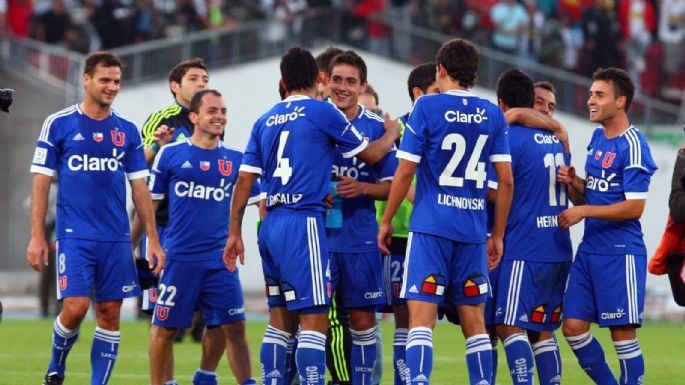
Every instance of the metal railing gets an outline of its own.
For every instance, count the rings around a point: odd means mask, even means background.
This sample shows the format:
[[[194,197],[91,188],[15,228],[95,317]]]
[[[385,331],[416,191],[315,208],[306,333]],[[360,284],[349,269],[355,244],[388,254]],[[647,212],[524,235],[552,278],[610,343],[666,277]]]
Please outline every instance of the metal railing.
[[[203,57],[210,69],[280,55],[290,45],[336,42],[386,55],[405,62],[419,62],[432,61],[439,47],[446,41],[454,37],[408,24],[397,23],[384,16],[374,17],[374,21],[386,24],[390,32],[386,45],[375,45],[364,33],[366,28],[350,15],[325,9],[307,17],[298,31],[291,25],[284,25],[286,33],[279,39],[274,39],[270,32],[276,22],[265,20],[242,23],[238,29],[225,28],[190,33],[186,35],[151,41],[113,50],[125,61],[124,78],[127,83],[137,83],[166,76],[175,63],[193,57]],[[29,74],[64,90],[66,102],[74,102],[82,96],[81,77],[83,62],[83,55],[31,40],[19,40],[10,38],[0,41],[0,58],[14,68]],[[498,77],[506,68],[515,67],[523,69],[535,80],[548,80],[557,88],[557,109],[583,118],[587,118],[586,95],[591,82],[589,78],[498,51],[485,46],[477,46],[481,55],[478,78],[478,85],[491,89],[495,88]],[[649,134],[658,131],[673,131],[685,119],[683,108],[637,93],[630,112],[631,121]],[[403,47],[392,47],[393,41],[398,42]],[[405,37],[401,39],[392,39],[393,35]],[[406,53],[401,58],[398,52]]]

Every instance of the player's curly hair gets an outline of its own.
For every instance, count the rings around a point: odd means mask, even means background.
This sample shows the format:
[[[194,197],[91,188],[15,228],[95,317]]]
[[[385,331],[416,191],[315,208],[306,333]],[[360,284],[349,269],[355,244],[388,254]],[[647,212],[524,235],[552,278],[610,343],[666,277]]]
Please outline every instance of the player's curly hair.
[[[626,96],[625,111],[628,111],[633,99],[635,91],[635,87],[628,73],[620,68],[612,67],[610,68],[598,68],[593,74],[592,81],[605,81],[611,84],[614,90],[615,96],[617,98],[621,96]]]
[[[315,60],[310,51],[300,47],[295,47],[288,50],[288,52],[281,57],[280,68],[281,76],[286,91],[291,92],[297,90],[303,90],[312,88],[315,86],[318,74],[318,68]]]
[[[510,108],[521,107],[528,108],[532,108],[534,103],[534,87],[531,78],[525,73],[519,69],[511,68],[502,73],[498,79],[497,88],[497,98],[503,101],[506,106]]]
[[[464,39],[454,39],[443,44],[436,56],[436,63],[443,66],[447,71],[448,75],[454,80],[458,81],[462,87],[470,88],[474,86],[478,70],[479,56],[478,50],[468,41]]]

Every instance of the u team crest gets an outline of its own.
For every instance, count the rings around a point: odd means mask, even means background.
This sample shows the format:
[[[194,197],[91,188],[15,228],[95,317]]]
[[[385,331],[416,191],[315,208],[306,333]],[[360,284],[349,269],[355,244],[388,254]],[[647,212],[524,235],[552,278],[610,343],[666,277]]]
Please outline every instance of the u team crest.
[[[112,142],[117,146],[123,146],[125,143],[125,133],[121,131],[117,130],[111,130],[111,134]]]
[[[218,161],[219,169],[220,173],[224,176],[228,176],[231,174],[232,168],[232,162],[227,160],[219,159]]]

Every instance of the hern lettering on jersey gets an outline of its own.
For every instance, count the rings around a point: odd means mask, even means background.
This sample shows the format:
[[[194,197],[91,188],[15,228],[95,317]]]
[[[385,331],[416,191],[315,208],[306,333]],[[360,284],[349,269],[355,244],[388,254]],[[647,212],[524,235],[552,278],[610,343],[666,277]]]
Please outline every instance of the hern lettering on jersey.
[[[444,194],[438,194],[438,204],[447,206],[454,207],[461,209],[476,210],[485,210],[485,199],[477,198],[473,198],[461,197]]]
[[[537,228],[543,228],[558,227],[558,217],[556,216],[540,216],[536,218],[537,226]]]

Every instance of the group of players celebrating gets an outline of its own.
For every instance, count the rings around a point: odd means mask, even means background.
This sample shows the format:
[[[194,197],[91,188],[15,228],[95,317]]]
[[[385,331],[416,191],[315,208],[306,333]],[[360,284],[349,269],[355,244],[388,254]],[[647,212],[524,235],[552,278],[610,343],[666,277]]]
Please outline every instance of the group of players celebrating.
[[[643,384],[645,368],[636,333],[643,317],[646,253],[639,221],[655,166],[646,139],[627,119],[635,88],[625,70],[613,68],[596,70],[588,96],[589,120],[599,124],[588,146],[584,180],[571,167],[567,131],[554,119],[555,89],[547,82],[534,83],[522,70],[509,69],[499,77],[496,105],[471,93],[478,69],[478,52],[470,42],[457,38],[442,45],[434,62],[415,67],[408,79],[408,93],[414,105],[410,113],[397,119],[382,118],[358,103],[368,83],[366,65],[358,53],[330,48],[316,59],[304,48],[291,48],[281,59],[280,101],[255,122],[244,154],[222,142],[228,113],[220,92],[208,88],[208,72],[201,59],[186,60],[172,69],[169,81],[175,104],[150,116],[141,135],[133,123],[110,107],[120,85],[122,63],[111,52],[92,53],[86,60],[84,101],[46,118],[33,159],[32,234],[26,257],[37,271],[48,261],[43,228],[50,178],[58,173],[57,250],[58,295],[65,307],[54,323],[52,357],[43,384],[63,384],[66,358],[89,306],[91,287],[95,287],[96,330],[91,352],[92,384],[107,384],[116,359],[119,340],[119,315],[122,299],[141,294],[131,250],[143,235],[149,267],[159,279],[145,302],[153,312],[149,352],[151,385],[174,384],[172,342],[178,330],[190,327],[195,309],[202,311],[206,323],[200,367],[192,378],[195,385],[218,384],[216,369],[225,349],[237,384],[254,384],[245,332],[245,315],[237,265],[244,262],[242,223],[246,205],[260,201],[259,246],[270,316],[259,354],[264,385],[324,385],[327,363],[336,383],[377,384],[377,309],[389,306],[395,314],[393,356],[395,385],[428,385],[433,364],[433,328],[439,313],[460,326],[466,341],[466,362],[471,385],[495,385],[498,339],[502,341],[513,384],[532,384],[536,370],[540,384],[560,384],[563,377],[555,330],[563,325],[563,334],[588,376],[597,384]],[[591,322],[610,329],[622,371],[618,380],[611,372],[600,344],[589,332]],[[568,228],[585,218],[585,233],[574,260]],[[137,217],[131,230],[126,213],[125,177],[130,183]],[[344,332],[350,336],[350,351],[341,350]]]

